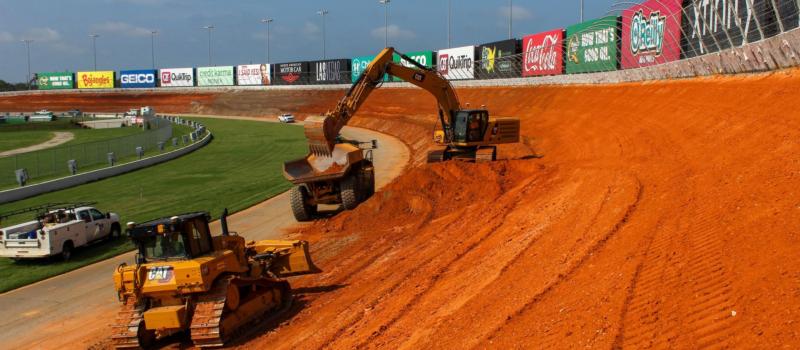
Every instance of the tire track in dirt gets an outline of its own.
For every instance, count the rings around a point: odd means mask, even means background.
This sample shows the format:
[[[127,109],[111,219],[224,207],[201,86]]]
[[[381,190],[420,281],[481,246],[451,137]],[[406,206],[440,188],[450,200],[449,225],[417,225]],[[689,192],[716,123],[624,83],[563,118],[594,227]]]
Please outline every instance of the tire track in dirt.
[[[635,189],[636,194],[631,203],[629,203],[622,217],[604,234],[596,241],[584,252],[580,254],[579,258],[571,263],[565,271],[559,274],[555,280],[545,286],[528,301],[519,308],[513,313],[506,318],[510,322],[516,317],[520,316],[528,311],[554,289],[558,286],[567,281],[594,255],[603,249],[607,242],[626,225],[636,211],[644,193],[644,189],[640,181],[634,177]],[[502,330],[503,326],[500,326],[489,332],[489,336],[482,343],[492,343],[494,339],[503,334]],[[548,343],[542,342],[543,346]]]

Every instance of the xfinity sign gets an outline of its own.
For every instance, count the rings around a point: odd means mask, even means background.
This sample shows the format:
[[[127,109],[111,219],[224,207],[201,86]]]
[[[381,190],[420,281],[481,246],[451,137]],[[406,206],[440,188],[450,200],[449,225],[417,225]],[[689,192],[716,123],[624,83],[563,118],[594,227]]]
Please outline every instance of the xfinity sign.
[[[120,71],[120,82],[122,88],[152,88],[156,86],[156,76],[157,72],[154,70],[131,70],[127,71]]]

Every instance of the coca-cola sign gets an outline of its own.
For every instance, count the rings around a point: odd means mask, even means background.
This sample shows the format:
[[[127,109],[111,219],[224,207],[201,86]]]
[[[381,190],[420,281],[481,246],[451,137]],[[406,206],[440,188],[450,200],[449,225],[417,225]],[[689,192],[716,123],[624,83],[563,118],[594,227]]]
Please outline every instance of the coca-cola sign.
[[[563,58],[563,51],[564,33],[561,29],[551,31],[527,36],[523,38],[523,76],[557,75],[562,74],[564,65]]]

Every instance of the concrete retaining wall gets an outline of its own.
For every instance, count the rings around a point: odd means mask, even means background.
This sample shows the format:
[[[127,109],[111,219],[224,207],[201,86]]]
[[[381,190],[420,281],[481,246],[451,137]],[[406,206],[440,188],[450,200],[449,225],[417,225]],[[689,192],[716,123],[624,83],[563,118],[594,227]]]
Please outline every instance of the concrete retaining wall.
[[[195,143],[180,149],[166,153],[119,165],[41,183],[34,184],[9,190],[0,191],[0,204],[11,202],[28,198],[38,195],[92,182],[114,176],[151,166],[177,158],[192,152],[204,146],[210,142],[213,137],[210,130],[204,138]]]

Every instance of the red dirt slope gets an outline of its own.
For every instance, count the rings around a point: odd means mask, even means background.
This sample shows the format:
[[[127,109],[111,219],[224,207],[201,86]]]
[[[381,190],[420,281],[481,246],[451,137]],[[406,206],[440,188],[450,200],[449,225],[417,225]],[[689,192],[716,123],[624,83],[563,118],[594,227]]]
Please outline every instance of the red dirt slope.
[[[450,164],[417,167],[358,209],[314,226],[299,235],[313,241],[314,253],[326,273],[294,282],[306,303],[288,323],[248,344],[244,348],[518,348],[642,348],[799,347],[800,298],[800,235],[800,201],[797,190],[800,177],[800,104],[795,91],[800,84],[800,71],[761,76],[610,86],[468,89],[459,91],[462,99],[475,105],[486,104],[497,114],[522,116],[523,131],[541,159],[513,160],[490,165]],[[383,91],[370,101],[360,123],[394,131],[418,124],[393,123],[392,115],[419,115],[428,98],[417,90]],[[504,152],[525,154],[524,145]],[[412,144],[428,136],[406,138]]]
[[[542,158],[508,160],[486,165],[454,163],[416,166],[358,209],[315,224],[295,235],[312,241],[313,257],[326,272],[291,281],[299,295],[291,318],[276,329],[239,345],[246,349],[277,348],[599,348],[796,348],[800,347],[800,234],[800,181],[800,101],[797,97],[800,70],[756,76],[601,86],[460,89],[460,98],[474,106],[486,104],[493,114],[521,116],[525,143],[503,148],[500,157],[519,158],[533,152]],[[377,91],[353,123],[397,135],[413,147],[419,164],[432,130],[434,101],[422,91],[411,89],[385,89]],[[315,114],[331,107],[342,92],[252,91],[169,102],[159,94],[150,97],[178,111],[218,114],[268,115],[272,110]]]

